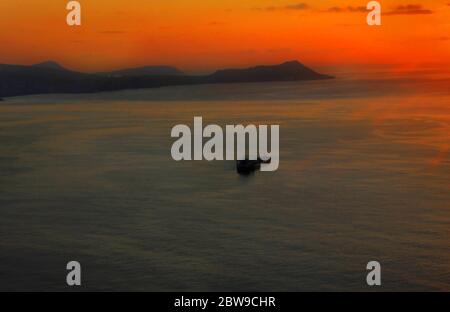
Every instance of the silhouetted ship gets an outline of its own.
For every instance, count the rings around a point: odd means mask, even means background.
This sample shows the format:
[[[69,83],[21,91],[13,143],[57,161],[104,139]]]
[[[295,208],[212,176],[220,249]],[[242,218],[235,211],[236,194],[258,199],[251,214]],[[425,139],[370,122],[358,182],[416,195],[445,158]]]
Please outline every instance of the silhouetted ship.
[[[247,159],[243,160],[237,160],[236,163],[236,168],[237,172],[241,175],[248,175],[256,171],[260,170],[262,162],[266,164],[271,162],[271,159],[264,160],[260,159],[259,156],[257,160],[251,160]]]
[[[150,88],[179,85],[194,85],[203,84],[226,83],[266,82],[275,81],[295,81],[329,79],[334,77],[318,73],[295,61],[287,62],[279,65],[267,66],[260,66],[244,69],[232,69],[220,70],[210,75],[196,76],[185,75],[175,68],[166,66],[154,66],[128,69],[106,73],[83,73],[69,70],[52,61],[29,66],[19,65],[0,65],[0,97],[48,93],[89,93],[130,89]]]

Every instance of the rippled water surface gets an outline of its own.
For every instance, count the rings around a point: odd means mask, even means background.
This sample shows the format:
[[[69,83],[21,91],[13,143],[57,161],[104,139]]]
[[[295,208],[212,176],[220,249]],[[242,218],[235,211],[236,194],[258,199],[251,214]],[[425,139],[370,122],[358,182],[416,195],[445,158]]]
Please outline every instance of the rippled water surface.
[[[416,80],[395,78],[390,80],[342,80],[300,83],[279,83],[177,87],[84,95],[45,95],[11,98],[0,104],[0,290],[65,290],[66,263],[70,260],[81,261],[83,288],[93,290],[228,291],[368,290],[365,282],[367,261],[376,260],[382,264],[383,290],[450,290],[450,80]],[[233,162],[175,162],[170,157],[170,128],[179,123],[192,125],[194,116],[203,116],[204,124],[280,124],[281,165],[278,171],[242,177],[236,174]]]

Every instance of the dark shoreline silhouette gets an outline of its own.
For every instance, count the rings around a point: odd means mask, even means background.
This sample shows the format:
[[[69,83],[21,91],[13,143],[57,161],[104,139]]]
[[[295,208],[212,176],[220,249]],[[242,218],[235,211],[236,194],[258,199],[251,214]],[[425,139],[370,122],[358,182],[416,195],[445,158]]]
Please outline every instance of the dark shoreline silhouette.
[[[132,68],[125,69],[112,71],[108,72],[100,72],[96,74],[110,77],[133,76],[159,75],[185,75],[185,73],[178,69],[172,66],[163,65],[161,66],[148,66]]]
[[[147,67],[130,69],[105,73],[83,73],[69,70],[52,61],[29,66],[19,65],[0,65],[0,97],[5,97],[36,94],[57,93],[91,93],[107,91],[113,91],[129,89],[154,88],[168,86],[225,83],[237,83],[262,82],[316,80],[331,79],[334,77],[318,73],[296,61],[292,61],[270,66],[259,66],[243,69],[231,69],[219,70],[210,75],[194,76],[186,75],[172,67]],[[162,71],[167,70],[174,74],[149,74],[153,68]]]

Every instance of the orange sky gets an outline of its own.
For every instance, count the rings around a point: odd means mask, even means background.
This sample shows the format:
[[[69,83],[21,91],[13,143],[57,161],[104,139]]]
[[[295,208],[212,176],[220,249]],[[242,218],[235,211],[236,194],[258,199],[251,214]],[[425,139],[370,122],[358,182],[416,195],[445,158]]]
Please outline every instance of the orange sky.
[[[275,63],[292,59],[297,59],[310,66],[345,66],[359,64],[393,64],[405,68],[419,68],[428,64],[448,66],[450,62],[450,0],[382,0],[382,27],[369,27],[366,23],[366,14],[357,8],[366,6],[368,0],[301,0],[297,1],[269,0],[160,0],[79,0],[82,6],[82,27],[69,27],[65,21],[67,12],[65,6],[68,0],[1,0],[0,5],[0,63],[30,64],[50,59],[55,60],[70,68],[89,71],[141,65],[170,64],[187,71],[206,71],[216,68],[234,66],[243,66],[260,63]]]

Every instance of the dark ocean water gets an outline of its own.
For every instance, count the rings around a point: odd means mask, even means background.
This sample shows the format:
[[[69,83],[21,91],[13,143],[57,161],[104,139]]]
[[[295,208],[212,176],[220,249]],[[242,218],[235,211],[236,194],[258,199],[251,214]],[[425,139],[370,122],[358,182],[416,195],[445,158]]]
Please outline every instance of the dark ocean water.
[[[417,80],[404,78],[352,80],[348,79],[317,82],[177,87],[84,95],[46,95],[12,98],[0,104],[0,290],[66,290],[66,262],[78,260],[82,267],[82,290],[231,291],[370,290],[366,284],[366,263],[374,259],[382,264],[382,290],[450,290],[450,80]],[[280,169],[275,172],[259,172],[248,178],[236,174],[233,162],[176,162],[171,159],[171,127],[181,123],[192,125],[194,116],[203,116],[203,124],[280,124]]]

